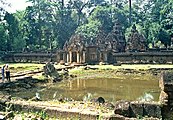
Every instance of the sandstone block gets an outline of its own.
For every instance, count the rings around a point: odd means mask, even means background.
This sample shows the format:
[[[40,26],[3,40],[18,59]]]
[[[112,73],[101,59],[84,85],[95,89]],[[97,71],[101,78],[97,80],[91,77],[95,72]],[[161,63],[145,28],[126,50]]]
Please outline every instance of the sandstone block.
[[[169,99],[173,100],[173,92],[167,92],[168,96],[168,100]]]
[[[154,117],[158,118],[162,118],[161,112],[161,108],[159,104],[158,104],[144,103],[144,116],[152,117],[156,118]]]
[[[126,117],[130,117],[130,103],[127,101],[119,101],[115,104],[115,108],[114,113],[117,114],[122,115]]]
[[[130,105],[131,111],[131,115],[134,117],[143,116],[143,103],[135,101],[133,102],[131,102]]]
[[[160,103],[164,105],[167,105],[168,103],[168,94],[166,92],[162,91],[161,92],[159,98]]]
[[[162,72],[161,77],[159,81],[159,85],[161,89],[161,90],[166,91],[173,91],[173,72]]]

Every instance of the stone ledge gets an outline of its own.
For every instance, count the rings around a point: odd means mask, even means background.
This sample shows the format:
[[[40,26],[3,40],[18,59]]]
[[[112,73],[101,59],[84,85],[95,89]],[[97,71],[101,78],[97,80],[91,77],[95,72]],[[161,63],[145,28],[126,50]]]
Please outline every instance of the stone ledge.
[[[145,116],[149,117],[158,118],[158,119],[162,118],[161,109],[161,104],[160,104],[157,102],[144,102],[134,101],[130,102],[126,101],[119,101],[115,104],[115,108],[114,112],[115,114],[119,114],[124,116],[132,118],[130,117],[132,117],[136,118],[140,116],[141,117],[145,117]]]
[[[100,114],[104,118],[106,114],[106,117],[111,118],[113,114],[113,110],[110,110],[103,112],[97,108],[100,106],[90,102],[89,103],[73,102],[62,103],[58,102],[53,104],[51,102],[47,102],[39,101],[41,102],[29,101],[12,101],[7,104],[12,104],[12,110],[17,111],[31,112],[40,111],[45,111],[50,117],[54,117],[59,118],[59,117],[64,118],[75,118],[73,117],[82,119],[80,120],[84,120],[88,119],[91,120],[95,120],[99,118]]]

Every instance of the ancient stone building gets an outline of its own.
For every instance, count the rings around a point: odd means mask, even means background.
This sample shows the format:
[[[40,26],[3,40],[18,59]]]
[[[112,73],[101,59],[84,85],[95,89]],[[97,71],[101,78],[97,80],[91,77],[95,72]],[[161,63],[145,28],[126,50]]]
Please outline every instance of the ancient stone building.
[[[140,34],[136,28],[136,27],[134,24],[132,27],[131,33],[128,38],[126,49],[128,51],[146,51],[147,47],[146,44],[146,40],[143,34]]]
[[[117,21],[113,27],[113,30],[107,35],[106,40],[111,46],[111,50],[114,52],[125,52],[125,48],[126,44],[125,37],[121,26]]]
[[[67,40],[66,43],[64,45],[63,50],[60,50],[59,53],[58,59],[63,61],[67,63],[73,63],[71,62],[81,63],[85,63],[86,55],[86,49],[84,40],[83,36],[79,35],[73,35],[68,42]]]
[[[113,60],[113,53],[118,52],[124,52],[126,43],[125,42],[125,37],[123,33],[122,28],[119,23],[115,23],[114,27],[113,25],[113,29],[110,33],[106,34],[104,31],[100,30],[100,31],[95,39],[92,39],[88,41],[84,39],[85,38],[81,35],[76,34],[71,37],[70,40],[65,43],[64,46],[63,50],[59,50],[58,55],[58,61],[62,61],[68,63],[74,63],[72,62],[79,63],[89,63],[108,62],[112,62]]]

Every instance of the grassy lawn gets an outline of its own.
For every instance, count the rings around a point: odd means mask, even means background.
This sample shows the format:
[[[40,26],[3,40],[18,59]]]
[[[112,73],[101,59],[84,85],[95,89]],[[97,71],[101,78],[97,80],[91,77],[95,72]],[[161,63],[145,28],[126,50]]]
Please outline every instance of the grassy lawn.
[[[23,71],[29,71],[41,69],[43,68],[44,64],[39,64],[25,63],[7,63],[9,66],[11,72],[13,73],[18,72],[23,72],[21,71],[25,72]],[[4,64],[1,63],[0,66],[2,67]]]
[[[147,70],[153,68],[173,68],[173,65],[171,64],[123,64],[120,66],[106,65],[96,65],[92,66],[95,67],[102,69],[112,68],[113,69],[136,69],[136,70],[140,69]]]
[[[93,73],[93,71],[95,71],[99,72],[99,70],[115,70],[128,69],[143,70],[147,70],[155,68],[157,69],[158,68],[173,68],[173,65],[171,64],[123,64],[119,66],[107,65],[87,65],[90,66],[92,68],[97,68],[97,70],[91,70],[87,72],[89,73]],[[16,72],[29,71],[35,70],[42,69],[45,64],[41,64],[29,63],[6,63],[9,64],[10,69],[12,73]],[[75,69],[71,69],[70,72],[76,74],[86,74],[83,72],[83,68],[85,67],[76,67]],[[56,68],[64,67],[65,66],[59,65],[55,65]],[[0,67],[2,67],[5,63],[0,62]]]

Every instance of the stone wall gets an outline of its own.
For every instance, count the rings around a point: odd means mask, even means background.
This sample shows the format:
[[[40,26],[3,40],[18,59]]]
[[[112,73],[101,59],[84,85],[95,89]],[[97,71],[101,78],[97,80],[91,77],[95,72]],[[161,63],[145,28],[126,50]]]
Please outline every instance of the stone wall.
[[[41,63],[45,63],[49,61],[57,62],[57,54],[47,53],[15,53],[13,54],[8,54],[3,57],[4,62],[5,61],[12,62],[28,62]]]
[[[173,61],[173,52],[168,52],[164,51],[166,52],[130,52],[116,53],[112,53],[111,56],[108,56],[107,61],[109,63],[144,63],[162,63],[160,64],[167,63],[172,63]],[[47,61],[58,62],[58,63],[62,60],[58,58],[62,55],[59,53],[55,54],[47,53],[19,53],[15,54],[7,54],[3,59],[4,61],[15,62],[29,62],[46,63]],[[86,58],[86,61],[87,63],[92,62],[89,58]],[[98,57],[96,61],[98,60],[99,63],[99,56],[96,52],[96,56],[94,57]],[[113,59],[108,59],[111,57]],[[87,56],[85,57],[90,57],[88,56]],[[66,62],[65,60],[64,62]]]
[[[132,102],[126,101],[118,101],[117,103],[116,101],[114,113],[117,114],[122,115],[126,117],[133,118],[142,118],[146,117],[153,118],[162,119],[161,108],[160,104],[156,102],[147,102],[131,101]],[[150,119],[152,120],[154,119]]]
[[[160,100],[161,105],[162,103],[163,109],[163,117],[167,117],[168,119],[168,117],[172,119],[173,107],[173,71],[164,71],[163,73],[162,71],[161,77],[159,81],[159,86],[161,89],[160,98],[159,98]]]
[[[162,63],[160,64],[167,63],[172,63],[173,61],[173,53],[171,52],[127,52],[123,53],[114,53],[113,56],[115,61],[113,63],[117,62],[124,63]]]
[[[161,103],[165,104],[163,105],[168,105],[169,107],[173,107],[173,72],[172,72],[168,71],[170,72],[164,72],[161,74],[161,78],[159,82],[159,86],[161,89],[160,99]]]

